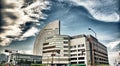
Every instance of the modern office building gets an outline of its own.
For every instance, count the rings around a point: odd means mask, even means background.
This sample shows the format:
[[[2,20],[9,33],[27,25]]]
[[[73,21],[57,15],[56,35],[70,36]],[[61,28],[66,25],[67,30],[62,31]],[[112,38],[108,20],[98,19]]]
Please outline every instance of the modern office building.
[[[36,55],[41,55],[42,57],[42,63],[44,64],[61,66],[62,65],[67,66],[68,64],[72,64],[86,66],[95,66],[100,65],[98,66],[105,64],[103,65],[108,65],[108,61],[107,48],[102,44],[94,37],[91,35],[78,35],[74,36],[62,35],[60,33],[60,22],[61,21],[57,20],[53,22],[51,22],[42,29],[39,34],[35,42],[34,47],[33,53]]]
[[[65,35],[60,35],[60,22],[61,21],[57,20],[53,22],[51,22],[41,30],[38,36],[38,37],[35,42],[34,47],[33,53],[36,55],[36,54],[38,55],[42,55],[43,58],[42,61],[43,64],[50,64],[48,65],[54,64],[61,65],[65,65],[69,64],[69,54],[70,56],[69,51],[69,36]],[[54,59],[53,57],[54,55]]]
[[[65,65],[69,64],[69,54],[70,56],[69,51],[69,45],[70,47],[69,42],[69,36],[65,35],[53,35],[55,36],[48,37],[44,43],[43,44],[43,49],[42,47],[43,51],[43,55],[42,53],[43,58],[42,63],[46,64],[50,64],[48,65],[52,64],[56,65],[54,64],[59,65]]]
[[[42,55],[42,52],[43,44],[47,38],[48,38],[55,35],[60,35],[60,24],[59,20],[55,20],[57,21],[51,22],[46,26],[42,29],[41,30],[35,42],[33,50],[33,54],[37,55],[35,54],[39,55]]]
[[[70,42],[70,47],[71,45],[70,51],[70,55],[71,55],[70,59],[70,63],[73,64],[83,65],[90,66],[97,66],[108,65],[108,61],[107,48],[102,44],[94,37],[91,35],[86,35],[88,36],[84,35],[79,35],[71,37]]]
[[[10,61],[8,62],[14,64],[12,65],[25,66],[30,66],[32,64],[41,64],[42,62],[42,57],[37,55],[24,54],[16,53],[12,53],[11,55],[10,53],[9,59]]]

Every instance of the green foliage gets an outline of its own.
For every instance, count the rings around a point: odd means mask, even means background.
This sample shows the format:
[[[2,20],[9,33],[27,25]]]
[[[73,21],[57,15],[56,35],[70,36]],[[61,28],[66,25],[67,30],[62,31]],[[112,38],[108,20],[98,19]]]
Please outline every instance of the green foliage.
[[[96,64],[96,66],[109,66],[109,64]]]
[[[84,64],[71,64],[68,66],[87,66]]]
[[[31,64],[31,66],[48,66],[45,64]]]

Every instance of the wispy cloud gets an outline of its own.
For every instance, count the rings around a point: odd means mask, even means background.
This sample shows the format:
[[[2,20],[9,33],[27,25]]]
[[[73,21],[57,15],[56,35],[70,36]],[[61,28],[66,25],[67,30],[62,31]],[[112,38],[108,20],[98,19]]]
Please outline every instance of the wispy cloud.
[[[119,61],[120,63],[120,55],[119,57],[120,50],[115,48],[116,46],[120,45],[120,39],[119,39],[115,41],[113,41],[111,42],[106,45],[108,49],[108,55],[110,66],[114,66],[114,62],[115,63],[117,64]]]
[[[76,4],[74,5],[78,5],[83,6],[88,9],[88,10],[94,18],[101,21],[110,22],[118,22],[120,19],[118,12],[119,11],[119,7],[118,3],[119,5],[119,0],[70,0]]]
[[[36,36],[34,35],[40,31],[36,28],[34,27],[32,27],[20,37],[22,38],[22,39],[27,37],[34,36]]]
[[[36,26],[38,26],[39,23],[40,25],[39,19],[46,19],[47,15],[43,13],[42,14],[42,10],[49,9],[48,7],[49,3],[48,1],[36,0],[29,0],[28,2],[25,0],[2,0],[1,3],[2,1],[1,6],[2,6],[1,10],[2,14],[0,15],[2,15],[1,19],[2,19],[0,23],[1,24],[0,27],[1,31],[0,32],[0,46],[6,46],[10,44],[13,40],[19,40],[21,37],[24,38],[28,37],[33,36],[38,32],[38,30]]]
[[[119,39],[115,41],[113,41],[111,42],[106,45],[107,46],[109,50],[113,50],[116,46],[120,44],[120,39]]]

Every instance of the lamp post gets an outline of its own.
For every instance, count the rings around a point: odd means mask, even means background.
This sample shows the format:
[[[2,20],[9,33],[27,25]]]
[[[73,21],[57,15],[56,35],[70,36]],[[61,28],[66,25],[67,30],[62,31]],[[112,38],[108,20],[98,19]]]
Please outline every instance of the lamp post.
[[[95,34],[95,38],[97,39],[97,34],[96,33],[93,29],[89,28],[87,29],[90,30]],[[98,65],[99,66],[99,57],[97,61]],[[98,46],[99,45],[95,46],[98,47]],[[98,48],[97,49],[98,51]]]
[[[90,28],[87,29],[90,30],[95,34],[95,38],[97,38],[96,32],[92,29]]]

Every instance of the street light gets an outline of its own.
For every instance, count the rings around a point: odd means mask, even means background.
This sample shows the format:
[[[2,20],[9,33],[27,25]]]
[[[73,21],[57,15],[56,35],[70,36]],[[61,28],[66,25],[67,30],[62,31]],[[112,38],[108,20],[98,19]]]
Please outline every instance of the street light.
[[[97,38],[96,32],[92,29],[90,28],[87,29],[90,30],[94,33],[95,33],[95,38]]]
[[[87,29],[90,30],[95,34],[95,38],[97,39],[97,37],[96,33],[93,29],[89,28]],[[99,57],[97,61],[98,65],[99,66]],[[98,46],[99,45],[95,46],[98,47]],[[98,48],[97,49],[98,51]]]

